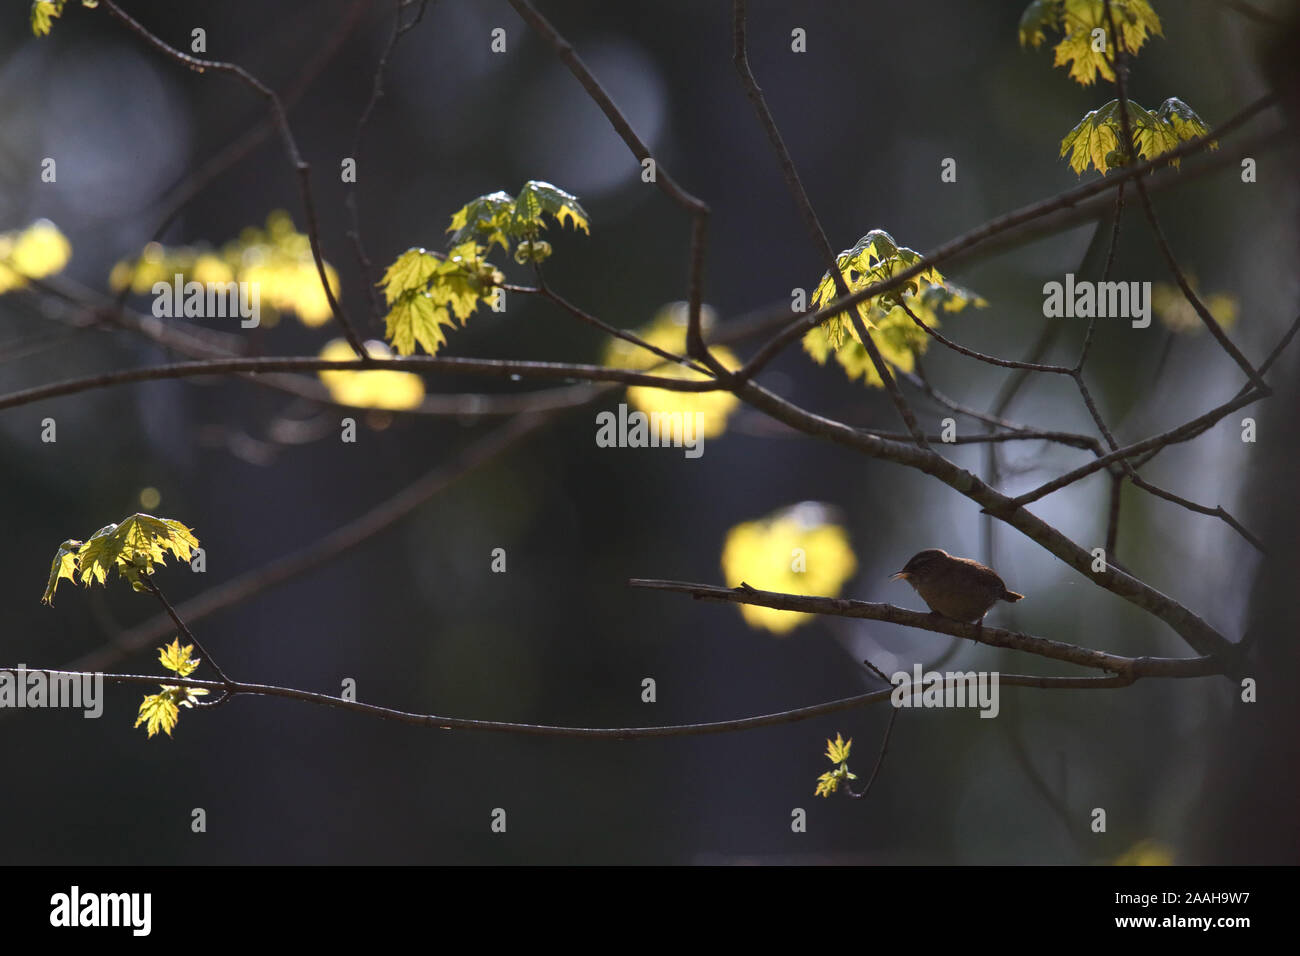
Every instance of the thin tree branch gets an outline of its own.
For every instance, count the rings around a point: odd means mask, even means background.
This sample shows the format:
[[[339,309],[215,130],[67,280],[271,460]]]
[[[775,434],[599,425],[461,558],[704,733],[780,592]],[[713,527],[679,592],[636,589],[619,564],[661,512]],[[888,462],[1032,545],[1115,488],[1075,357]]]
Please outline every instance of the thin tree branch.
[[[290,161],[298,177],[308,236],[319,279],[332,311],[350,345],[359,358],[366,355],[362,342],[335,296],[329,282],[320,245],[319,227],[310,179],[310,166],[303,160],[288,122],[283,104],[276,93],[243,68],[235,64],[197,58],[171,47],[121,10],[113,0],[100,0],[109,13],[156,49],[192,70],[203,73],[209,70],[228,73],[235,76],[268,101],[273,117],[282,137]]]
[[[1177,427],[1112,452],[1008,501],[1008,507],[1021,507],[1065,487],[1102,468],[1144,452],[1151,452],[1134,464],[1139,468],[1167,446],[1194,439],[1232,412],[1265,397],[1248,384],[1241,389],[1233,399]],[[1261,376],[1266,373],[1300,329],[1299,314],[1259,369]]]
[[[181,632],[188,643],[193,644],[212,667],[227,690],[226,696],[230,695],[235,683],[228,677],[220,666],[182,619],[149,575],[141,575],[141,580],[145,589],[155,596],[162,604],[168,617]]]
[[[942,245],[911,267],[828,304],[820,310],[796,319],[765,344],[735,376],[742,381],[751,378],[809,329],[865,300],[900,287],[910,279],[922,272],[957,259],[993,237],[1079,203],[1166,164],[1171,160],[1190,155],[1219,140],[1276,102],[1276,94],[1270,93],[1258,99],[1206,135],[1186,142],[1155,159],[1130,165],[1107,176],[1000,216]]]
[[[980,412],[959,403],[935,389],[922,372],[923,367],[918,356],[916,367],[918,372],[901,374],[900,378],[920,390],[939,405],[953,412],[973,419],[990,427],[1002,428],[1010,432],[1028,437],[1038,437],[1050,434],[1031,427]],[[1095,437],[1075,433],[1061,432],[1058,442],[1091,451],[1097,455],[1103,454],[1101,444]],[[885,433],[880,433],[881,437],[893,437]]]
[[[749,65],[747,54],[745,0],[733,0],[733,61],[747,96],[754,108],[777,157],[783,176],[801,214],[810,237],[820,253],[842,299],[851,292],[839,267],[835,252],[817,215],[771,112]],[[857,307],[838,313],[847,315],[892,403],[914,441],[923,448],[929,447],[912,411],[896,382],[890,369],[867,330]]]
[[[139,314],[118,307],[105,297],[100,305],[96,294],[61,277],[58,282],[30,280],[31,287],[78,307],[87,318],[86,322],[75,325],[74,329],[90,328],[107,321],[193,359],[236,358],[247,356],[246,340],[242,337]],[[393,414],[465,418],[489,418],[577,407],[588,403],[607,389],[596,385],[577,385],[540,390],[523,394],[456,393],[426,395],[416,408],[390,410]],[[349,405],[336,399],[326,386],[317,379],[302,375],[269,373],[240,373],[245,381],[323,405],[347,409],[369,410],[368,406]]]
[[[726,391],[727,385],[714,380],[688,380],[665,377],[639,371],[592,365],[529,361],[495,360],[413,355],[401,357],[328,360],[315,357],[259,357],[203,360],[108,372],[25,389],[0,396],[0,410],[62,396],[138,382],[230,374],[297,371],[394,369],[407,371],[482,375],[499,378],[526,377],[547,380],[579,380],[595,382],[618,382],[684,392]]]
[[[1107,527],[1105,541],[1105,551],[1108,560],[1112,560],[1116,554],[1123,484],[1122,476],[1117,473],[1112,473],[1108,508]]]
[[[378,102],[385,95],[384,80],[390,59],[401,37],[422,21],[430,0],[421,0],[415,17],[407,24],[402,24],[402,13],[414,0],[396,0],[393,29],[387,44],[381,55],[372,81],[370,96],[359,117],[354,131],[350,156],[359,165],[363,133]],[[344,200],[352,222],[349,233],[371,307],[372,321],[380,321],[384,314],[374,282],[373,267],[363,241],[357,197],[358,182],[353,181]]]
[[[1138,487],[1160,498],[1172,502],[1197,513],[1220,518],[1262,554],[1267,553],[1262,541],[1245,527],[1221,506],[1209,507],[1174,494],[1155,485],[1135,473],[1128,476],[1128,480]]]
[[[845,789],[849,796],[855,799],[863,799],[869,794],[882,768],[897,717],[900,711],[897,707],[891,708],[891,712],[883,738],[881,748],[871,774],[862,791],[854,791],[850,785]]]
[[[1146,217],[1168,266],[1184,295],[1215,339],[1261,393],[1266,396],[1271,394],[1271,390],[1262,377],[1230,339],[1192,289],[1172,252],[1140,176],[1134,182]],[[1110,0],[1103,0],[1103,7],[1114,49],[1111,58],[1115,80],[1125,152],[1130,158],[1135,156],[1131,122],[1128,112],[1127,82],[1128,58],[1122,33],[1117,31]]]
[[[709,352],[701,333],[702,292],[707,225],[710,212],[708,205],[681,187],[656,159],[654,183],[674,202],[692,217],[688,282],[688,311],[687,354],[702,362],[717,375],[730,374]],[[528,0],[509,0],[511,5],[525,22],[550,45],[559,60],[568,68],[602,112],[638,161],[653,160],[652,154],[607,92],[581,59],[572,46]]]
[[[259,122],[237,139],[231,141],[171,190],[173,197],[166,207],[151,235],[151,241],[160,241],[164,233],[191,201],[224,172],[237,164],[277,129],[275,120],[268,118]],[[286,113],[297,102],[342,46],[343,42],[376,0],[356,0],[337,28],[303,70],[291,88],[280,97]],[[143,260],[138,257],[132,268],[132,274],[114,299],[120,309],[132,290],[135,275]]]
[[[623,740],[698,736],[735,732],[797,722],[889,700],[895,689],[891,688],[779,712],[722,721],[673,725],[596,728],[485,720],[416,713],[283,686],[234,682],[229,696],[267,696],[318,704],[429,729],[499,732],[528,736]],[[26,674],[42,673],[50,677],[101,677],[105,683],[119,685],[167,685],[223,691],[228,688],[223,682],[168,676],[72,671],[25,667]],[[1084,678],[1039,677],[1035,675],[999,674],[999,686],[1021,686],[1045,689],[1104,689],[1127,686],[1137,678],[1119,676]],[[1157,673],[1137,675],[1144,677],[1192,677],[1200,674]]]
[[[626,330],[617,328],[586,312],[558,294],[545,282],[539,265],[537,269],[538,286],[534,288],[518,286],[508,286],[509,291],[527,295],[536,295],[553,303],[579,320],[600,330],[611,336],[622,340],[646,350],[674,364],[681,365],[707,375],[709,371],[686,357],[661,348]]]
[[[1152,676],[1206,676],[1222,673],[1221,663],[1211,657],[1183,658],[1126,657],[1000,628],[954,621],[934,613],[922,613],[891,605],[840,598],[814,597],[755,589],[743,583],[737,588],[651,579],[632,579],[627,583],[632,587],[688,594],[696,598],[809,613],[875,620],[908,626],[991,645],[1030,653],[1125,677]]]
[[[1073,375],[1073,369],[1061,366],[1004,359],[961,346],[949,339],[927,324],[909,308],[900,297],[899,305],[915,324],[940,343],[957,353],[996,367],[1065,375]]]
[[[1160,449],[1196,438],[1206,429],[1238,409],[1266,397],[1256,392],[1246,392],[1190,421],[1167,431],[1121,448],[1047,482],[1037,488],[1008,500],[1007,508],[1022,507],[1070,485],[1095,472],[1149,450]]]

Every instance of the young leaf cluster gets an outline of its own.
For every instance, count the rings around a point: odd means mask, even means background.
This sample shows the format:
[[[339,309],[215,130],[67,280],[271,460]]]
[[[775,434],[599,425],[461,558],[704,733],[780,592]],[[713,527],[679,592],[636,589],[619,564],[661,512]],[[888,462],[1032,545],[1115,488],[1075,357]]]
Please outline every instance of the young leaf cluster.
[[[1103,176],[1110,168],[1128,165],[1135,158],[1126,154],[1123,145],[1123,129],[1119,100],[1115,99],[1088,113],[1061,141],[1060,156],[1070,153],[1069,165],[1080,175],[1091,163]],[[1151,112],[1131,100],[1127,102],[1130,129],[1137,158],[1151,160],[1172,150],[1180,143],[1206,135],[1209,131],[1207,124],[1182,100],[1172,96],[1164,102],[1158,110]],[[1171,162],[1176,167],[1179,161],[1174,158]],[[1210,148],[1217,149],[1217,143],[1211,143]]]
[[[938,325],[938,312],[957,312],[972,304],[984,308],[986,301],[974,293],[947,281],[937,269],[931,268],[916,275],[894,290],[869,298],[855,308],[885,361],[907,373],[915,367],[915,356],[927,350],[929,337],[906,312],[910,311],[932,328]],[[852,247],[837,255],[837,265],[851,293],[888,279],[922,262],[921,253],[896,243],[892,236],[883,230],[871,230]],[[848,314],[835,315],[804,335],[803,346],[815,361],[823,365],[832,353],[851,379],[861,376],[869,386],[882,387],[883,383]],[[819,310],[839,296],[834,277],[827,271],[814,290],[810,307]]]
[[[518,243],[514,253],[515,260],[521,264],[544,261],[551,253],[551,245],[537,238],[546,226],[544,215],[550,215],[562,226],[567,222],[589,235],[589,219],[576,197],[549,183],[529,180],[521,189],[516,198],[500,191],[476,198],[453,215],[450,228],[452,246],[472,238],[482,242],[489,248],[496,242],[508,253],[512,243]]]
[[[61,17],[67,0],[33,0],[29,16],[31,29],[34,35],[39,36],[47,35],[51,32],[53,19]],[[82,6],[90,10],[98,6],[98,0],[81,0]]]
[[[490,304],[505,276],[484,258],[495,243],[508,253],[512,250],[518,263],[540,263],[551,254],[551,245],[539,238],[547,215],[589,233],[588,217],[576,197],[546,182],[528,181],[516,197],[500,191],[475,198],[450,218],[450,252],[445,255],[414,247],[401,254],[387,269],[380,281],[389,310],[386,319],[386,337],[398,355],[413,355],[417,344],[432,355],[446,342],[445,328],[456,328],[456,320],[462,324],[480,303]]]
[[[145,590],[144,576],[152,574],[156,564],[163,564],[168,553],[187,563],[199,542],[192,531],[179,521],[138,513],[117,524],[106,525],[84,542],[71,539],[63,542],[56,553],[42,603],[51,604],[59,580],[66,578],[76,584],[79,575],[81,585],[104,584],[109,573],[114,570],[138,591]]]
[[[834,741],[827,740],[826,756],[832,763],[838,765],[834,770],[823,773],[818,778],[815,796],[828,797],[837,790],[842,781],[848,787],[848,782],[857,778],[856,774],[850,773],[847,762],[852,744],[852,737],[846,742],[838,732]]]
[[[421,248],[411,248],[398,257],[386,271],[379,284],[383,289],[389,309],[386,319],[386,337],[398,355],[413,355],[417,343],[429,354],[435,354],[447,340],[442,327],[456,328],[452,317],[463,323],[481,302],[488,303],[505,276],[484,258],[485,248],[471,238],[453,247],[448,255],[440,256]]]
[[[147,737],[152,738],[160,729],[170,736],[179,719],[179,707],[192,707],[200,696],[208,695],[207,689],[168,685],[161,685],[161,693],[145,696],[140,706],[134,727],[139,727],[141,723],[146,723]],[[174,639],[172,643],[159,649],[159,659],[164,668],[172,671],[182,678],[187,677],[199,666],[200,660],[192,657],[193,645],[179,646],[179,639]]]
[[[1061,34],[1062,38],[1054,48],[1054,66],[1070,65],[1069,76],[1081,85],[1091,85],[1099,73],[1106,81],[1115,81],[1104,0],[1033,0],[1023,12],[1019,25],[1019,44],[1037,48],[1045,41],[1047,30]],[[1160,20],[1147,0],[1111,0],[1111,12],[1128,53],[1136,54],[1145,43],[1149,34],[1163,35]],[[1105,37],[1105,42],[1098,42],[1097,37]]]

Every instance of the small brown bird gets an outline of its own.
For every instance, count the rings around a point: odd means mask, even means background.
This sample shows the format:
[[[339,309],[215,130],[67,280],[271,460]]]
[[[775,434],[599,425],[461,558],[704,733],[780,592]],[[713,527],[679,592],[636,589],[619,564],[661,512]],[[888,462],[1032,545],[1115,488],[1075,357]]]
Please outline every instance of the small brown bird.
[[[1014,603],[1025,596],[1009,590],[998,574],[990,568],[974,560],[952,556],[940,549],[926,549],[913,556],[890,580],[905,579],[912,585],[932,611],[953,620],[970,623],[980,621],[999,599]]]

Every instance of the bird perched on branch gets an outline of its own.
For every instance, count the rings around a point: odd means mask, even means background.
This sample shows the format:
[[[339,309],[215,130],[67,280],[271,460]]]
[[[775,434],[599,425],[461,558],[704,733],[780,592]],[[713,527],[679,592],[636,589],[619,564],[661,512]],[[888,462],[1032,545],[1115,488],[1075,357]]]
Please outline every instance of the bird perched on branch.
[[[914,588],[933,612],[956,621],[971,623],[979,622],[999,599],[1015,603],[1025,596],[1009,590],[999,575],[990,568],[974,560],[952,556],[940,549],[926,549],[913,556],[900,571],[893,575],[891,580],[904,579]]]

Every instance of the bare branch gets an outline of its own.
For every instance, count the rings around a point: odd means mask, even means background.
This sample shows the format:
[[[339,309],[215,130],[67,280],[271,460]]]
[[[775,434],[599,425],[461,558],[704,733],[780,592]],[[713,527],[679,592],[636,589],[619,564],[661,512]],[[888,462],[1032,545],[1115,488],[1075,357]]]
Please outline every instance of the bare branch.
[[[814,597],[761,590],[743,584],[736,588],[650,579],[630,579],[630,587],[685,593],[697,598],[809,613],[875,620],[904,625],[1004,648],[1018,650],[1122,676],[1205,676],[1222,673],[1221,663],[1210,657],[1186,658],[1130,658],[1000,628],[954,621],[934,613],[922,613],[891,605],[840,598]]]
[[[662,164],[655,160],[655,184],[673,201],[692,217],[688,282],[688,306],[687,353],[702,362],[717,375],[730,374],[709,352],[701,333],[702,292],[706,235],[710,209],[705,203],[682,188],[669,174]],[[508,0],[523,20],[550,45],[560,60],[578,80],[638,161],[653,159],[649,149],[637,134],[626,117],[578,55],[572,46],[528,0]]]
[[[847,794],[854,799],[863,799],[869,794],[882,768],[897,717],[900,711],[896,707],[891,709],[891,713],[883,736],[881,748],[869,779],[861,791],[854,791],[851,786],[847,786]]]
[[[362,342],[337,300],[329,283],[320,246],[319,228],[310,178],[310,166],[303,160],[288,122],[283,104],[277,94],[246,70],[235,64],[197,58],[171,47],[121,10],[113,0],[100,0],[108,12],[156,49],[194,71],[201,73],[210,70],[232,74],[268,101],[276,124],[281,134],[290,161],[299,179],[300,193],[306,219],[306,227],[319,279],[334,316],[339,323],[350,345],[360,358],[366,355]]]
[[[234,166],[265,140],[278,126],[272,117],[259,122],[238,138],[231,141],[170,191],[173,195],[152,234],[151,241],[160,241],[164,233],[191,201],[224,172]],[[356,0],[337,28],[303,69],[291,88],[281,96],[281,102],[286,113],[303,95],[317,76],[332,59],[375,0]],[[120,308],[131,293],[135,275],[143,260],[137,257],[131,276],[114,299]]]
[[[527,377],[548,380],[578,380],[596,382],[618,382],[684,392],[726,391],[727,386],[715,380],[689,380],[670,378],[634,370],[591,365],[528,361],[494,360],[413,355],[380,359],[327,360],[314,357],[262,357],[202,360],[103,373],[30,388],[0,396],[0,410],[61,396],[137,382],[239,373],[302,371],[392,369],[416,372],[435,372],[482,375],[499,378]]]
[[[359,116],[354,132],[350,157],[359,164],[363,133],[378,102],[384,95],[384,83],[389,61],[401,37],[415,27],[422,20],[430,0],[422,0],[415,16],[409,23],[403,24],[402,17],[404,10],[412,0],[396,0],[393,29],[388,42],[380,57],[372,80],[370,97]],[[371,306],[372,318],[377,321],[382,319],[384,312],[375,287],[372,263],[366,251],[362,235],[357,197],[357,182],[350,183],[345,202],[351,221],[350,237]]]
[[[159,600],[163,606],[167,615],[174,624],[182,633],[186,641],[194,645],[216,672],[218,677],[225,686],[226,694],[223,700],[231,694],[235,684],[225,673],[210,653],[206,651],[203,645],[193,633],[185,622],[177,613],[149,575],[142,575],[141,580],[145,589]]]
[[[288,687],[234,682],[230,696],[268,696],[324,705],[348,711],[430,729],[498,732],[530,736],[623,740],[699,736],[742,731],[802,721],[889,700],[893,692],[891,688],[794,709],[744,718],[701,723],[636,727],[595,728],[472,719],[415,713]],[[42,673],[50,677],[102,677],[105,683],[120,685],[156,685],[164,681],[169,685],[223,691],[228,689],[222,682],[169,676],[86,672],[24,667],[26,674]],[[1021,686],[1048,689],[1104,689],[1128,686],[1134,679],[1120,676],[1081,678],[1042,677],[1033,675],[1000,674],[999,686]],[[1149,677],[1188,677],[1204,675],[1153,673]]]

